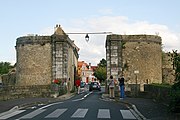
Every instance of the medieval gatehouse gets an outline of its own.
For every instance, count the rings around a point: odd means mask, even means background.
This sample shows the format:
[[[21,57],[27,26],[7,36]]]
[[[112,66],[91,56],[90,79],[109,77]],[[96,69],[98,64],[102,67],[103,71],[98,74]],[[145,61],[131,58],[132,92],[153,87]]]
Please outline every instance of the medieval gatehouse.
[[[16,75],[16,84],[20,86],[41,85],[50,85],[55,80],[59,80],[63,81],[70,80],[71,86],[75,85],[74,84],[78,60],[78,51],[79,49],[63,30],[62,30],[60,25],[56,25],[54,34],[50,36],[43,36],[33,35],[25,36],[17,38],[16,45],[17,56]]]
[[[116,35],[112,34],[114,35],[108,35],[106,39],[106,50],[107,70],[107,78],[111,75],[113,75],[116,79],[122,75],[124,75],[126,81],[126,85],[127,89],[125,90],[130,90],[131,92],[131,85],[138,85],[139,87],[143,92],[143,87],[140,87],[145,84],[154,83],[162,83],[162,58],[161,41],[161,37],[160,37],[156,35]]]

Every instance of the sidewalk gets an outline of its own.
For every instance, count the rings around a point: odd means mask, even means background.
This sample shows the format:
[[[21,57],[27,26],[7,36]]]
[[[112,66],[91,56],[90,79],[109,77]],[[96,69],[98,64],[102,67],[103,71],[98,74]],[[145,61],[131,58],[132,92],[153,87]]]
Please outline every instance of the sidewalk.
[[[115,101],[123,103],[127,105],[135,111],[142,120],[146,119],[151,120],[180,120],[180,114],[170,114],[168,111],[168,106],[162,103],[159,103],[151,99],[139,98],[133,98],[127,97],[121,100],[118,98],[116,98],[112,101]],[[109,99],[108,94],[103,94],[102,97],[107,100],[111,100],[113,99]]]
[[[26,106],[31,106],[39,104],[43,104],[50,103],[58,101],[62,101],[68,99],[74,95],[74,93],[70,93],[68,94],[67,94],[60,96],[56,98],[26,98],[16,99],[4,101],[0,101],[0,114],[6,111],[15,109],[19,108],[28,107]]]

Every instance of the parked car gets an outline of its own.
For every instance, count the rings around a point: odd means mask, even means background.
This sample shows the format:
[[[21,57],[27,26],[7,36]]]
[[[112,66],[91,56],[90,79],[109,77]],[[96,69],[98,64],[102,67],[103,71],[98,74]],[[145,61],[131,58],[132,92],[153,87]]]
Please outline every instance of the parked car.
[[[80,88],[84,88],[86,84],[86,83],[81,81]]]
[[[96,90],[97,90],[101,91],[101,87],[99,82],[91,82],[89,85],[89,91]]]

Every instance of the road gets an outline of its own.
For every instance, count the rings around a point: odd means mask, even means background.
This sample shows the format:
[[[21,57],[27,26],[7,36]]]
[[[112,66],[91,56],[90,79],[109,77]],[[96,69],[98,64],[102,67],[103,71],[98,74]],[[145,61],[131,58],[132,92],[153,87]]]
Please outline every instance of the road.
[[[120,103],[113,101],[108,101],[101,99],[101,95],[104,91],[105,90],[99,91],[94,91],[90,92],[87,90],[78,95],[76,95],[70,99],[63,101],[53,103],[44,105],[37,105],[29,108],[21,109],[15,111],[7,115],[3,116],[0,117],[0,119],[15,120],[29,119],[34,120],[43,120],[41,119],[48,120],[77,120],[81,119],[86,120],[96,120],[103,119],[120,120],[129,119],[127,120],[132,120],[136,119],[135,117],[128,108],[128,107],[123,104],[124,103]]]

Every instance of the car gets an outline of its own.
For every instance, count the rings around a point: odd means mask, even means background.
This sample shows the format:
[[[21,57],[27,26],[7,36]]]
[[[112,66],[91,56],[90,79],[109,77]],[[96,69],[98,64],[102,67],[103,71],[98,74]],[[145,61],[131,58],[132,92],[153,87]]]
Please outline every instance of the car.
[[[101,91],[101,87],[99,82],[91,82],[89,85],[89,91],[96,90],[97,90]]]
[[[81,81],[80,88],[84,88],[86,84],[86,83]]]

